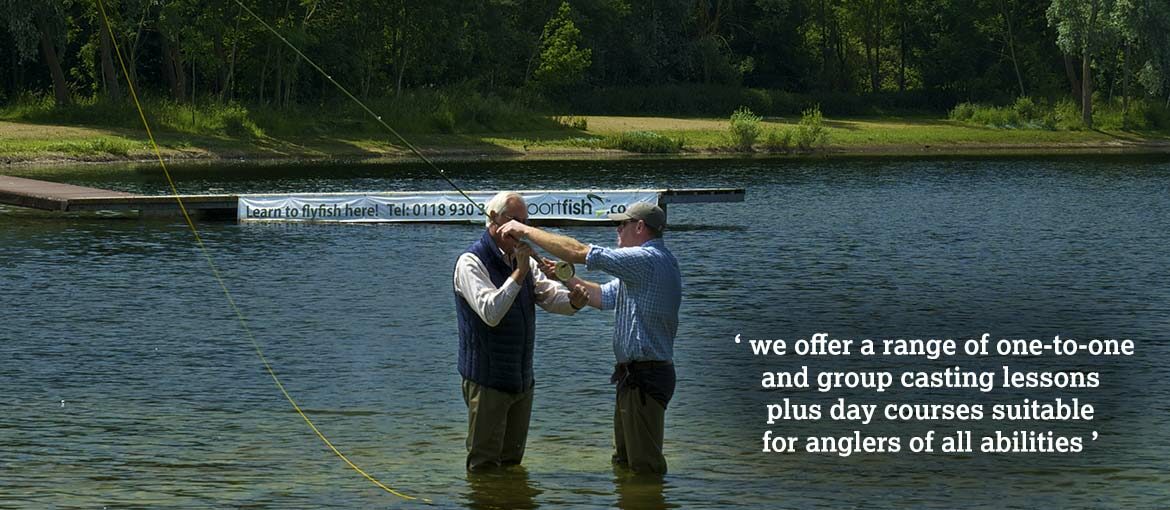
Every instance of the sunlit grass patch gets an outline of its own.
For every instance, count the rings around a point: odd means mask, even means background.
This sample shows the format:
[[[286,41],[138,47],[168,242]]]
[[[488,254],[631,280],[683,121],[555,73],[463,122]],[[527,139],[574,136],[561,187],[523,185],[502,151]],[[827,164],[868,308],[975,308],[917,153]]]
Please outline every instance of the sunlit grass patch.
[[[31,155],[49,153],[61,154],[78,157],[109,155],[125,158],[135,152],[146,148],[141,143],[117,137],[101,137],[89,139],[63,140],[0,140],[0,155]]]
[[[641,153],[678,153],[682,148],[685,141],[681,138],[674,138],[649,131],[629,131],[607,136],[601,143],[601,147]]]

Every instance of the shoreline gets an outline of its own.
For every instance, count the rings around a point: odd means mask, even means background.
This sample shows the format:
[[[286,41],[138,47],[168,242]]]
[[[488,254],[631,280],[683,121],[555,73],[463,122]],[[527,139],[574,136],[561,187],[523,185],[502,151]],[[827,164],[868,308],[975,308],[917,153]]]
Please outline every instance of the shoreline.
[[[585,116],[590,129],[574,130],[452,134],[410,133],[410,140],[429,160],[452,163],[477,162],[596,160],[667,160],[740,159],[781,160],[884,158],[1138,156],[1170,154],[1170,137],[1161,132],[1006,130],[972,126],[941,119],[884,118],[826,120],[830,136],[827,146],[809,151],[771,151],[758,139],[754,151],[731,150],[725,121],[716,119]],[[334,133],[327,136],[264,137],[254,138],[164,132],[155,134],[164,161],[178,165],[194,164],[351,161],[385,164],[407,164],[421,161],[404,146],[364,133]],[[131,129],[97,126],[40,124],[0,121],[0,173],[40,168],[86,166],[158,164],[158,159],[144,134]],[[650,131],[686,141],[678,153],[645,153],[597,147],[596,139],[634,131]],[[793,129],[792,120],[773,119],[761,123],[761,134]]]
[[[1159,143],[1091,144],[959,144],[946,147],[931,146],[917,147],[895,146],[834,147],[808,152],[781,153],[764,151],[744,152],[725,150],[685,150],[679,153],[639,153],[608,149],[569,149],[514,151],[504,149],[491,151],[468,149],[429,149],[420,151],[433,162],[458,163],[523,161],[527,162],[609,160],[734,160],[738,159],[781,160],[879,158],[935,158],[1109,156],[1145,156],[1170,155],[1170,142]],[[163,156],[165,163],[178,165],[228,163],[237,164],[263,164],[267,163],[347,161],[387,165],[423,163],[415,154],[370,154],[366,152],[336,153],[321,155],[276,155],[249,153],[218,155],[168,150]],[[25,157],[0,156],[0,170],[80,166],[133,165],[158,164],[158,157],[122,156],[110,155],[62,156],[58,155]]]

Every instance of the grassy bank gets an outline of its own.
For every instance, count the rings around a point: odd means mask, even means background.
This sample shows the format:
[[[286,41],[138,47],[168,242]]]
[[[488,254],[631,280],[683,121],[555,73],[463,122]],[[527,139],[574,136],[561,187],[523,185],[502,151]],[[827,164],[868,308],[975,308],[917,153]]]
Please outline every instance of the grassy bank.
[[[650,153],[734,157],[762,153],[782,155],[917,154],[967,154],[983,152],[1057,153],[1085,151],[1170,152],[1170,131],[1158,126],[1132,130],[1113,127],[1097,130],[1052,127],[1051,123],[990,124],[981,119],[1014,114],[971,105],[949,116],[815,117],[799,114],[772,117],[740,116],[752,124],[732,132],[729,118],[590,116],[549,117],[520,98],[504,99],[449,92],[418,92],[404,98],[371,101],[371,108],[421,150],[436,158],[511,158],[620,157],[627,154]],[[193,105],[148,99],[143,105],[165,157],[202,159],[331,158],[411,157],[408,149],[367,113],[346,104],[281,109],[215,104]],[[67,107],[56,107],[42,99],[30,99],[0,109],[0,163],[142,160],[155,158],[132,103],[86,101]],[[817,143],[801,143],[813,122],[822,136]]]

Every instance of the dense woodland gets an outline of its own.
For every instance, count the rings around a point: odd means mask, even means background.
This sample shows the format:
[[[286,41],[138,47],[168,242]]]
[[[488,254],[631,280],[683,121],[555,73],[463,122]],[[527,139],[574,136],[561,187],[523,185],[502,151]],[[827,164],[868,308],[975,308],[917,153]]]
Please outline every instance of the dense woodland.
[[[493,97],[533,97],[574,113],[632,113],[651,108],[629,98],[662,96],[664,91],[752,90],[817,98],[852,97],[941,111],[963,101],[1008,104],[1023,96],[1042,102],[1095,100],[1102,103],[1134,99],[1160,105],[1170,100],[1170,0],[443,0],[243,0],[103,0],[114,39],[105,31],[97,0],[0,0],[0,101],[9,102],[35,97],[53,97],[59,104],[94,97],[126,97],[127,88],[112,42],[123,52],[132,82],[146,94],[181,101],[210,101],[279,107],[336,102],[342,94],[241,7],[247,6],[359,97],[394,97],[410,90],[455,88]]]

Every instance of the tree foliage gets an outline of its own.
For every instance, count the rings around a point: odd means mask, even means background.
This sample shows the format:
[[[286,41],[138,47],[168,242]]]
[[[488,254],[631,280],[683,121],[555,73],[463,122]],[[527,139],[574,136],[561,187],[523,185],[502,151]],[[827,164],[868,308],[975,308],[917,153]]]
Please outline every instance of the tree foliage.
[[[562,2],[559,7],[555,16],[545,25],[541,40],[540,62],[534,74],[534,81],[548,91],[556,92],[572,86],[580,82],[591,64],[592,53],[590,49],[584,49],[579,46],[582,41],[581,31],[575,25],[571,17],[571,9],[568,2]]]
[[[313,0],[240,0],[344,85],[365,97],[400,97],[404,90],[461,87],[487,95],[532,94],[570,101],[596,90],[653,91],[682,86],[766,89],[774,98],[779,92],[814,96],[828,110],[847,98],[945,110],[963,101],[1011,105],[1020,96],[1051,104],[1072,98],[1080,103],[1090,122],[1092,102],[1141,97],[1170,98],[1170,3],[1163,0],[670,0],[355,0],[343,3]],[[0,23],[0,100],[51,92],[60,102],[73,96],[125,96],[124,77],[111,52],[116,43],[127,63],[129,76],[145,93],[181,101],[232,101],[289,107],[338,101],[340,93],[244,11],[235,0],[105,0],[113,37],[106,37],[96,0],[0,0],[6,19]],[[722,116],[741,103],[767,114],[766,104],[736,98]],[[687,98],[690,104],[723,97]]]

